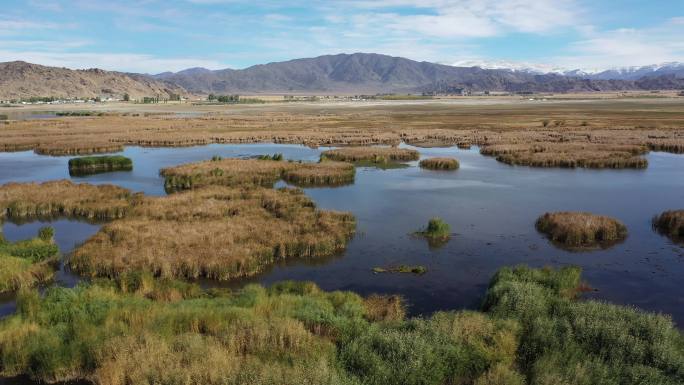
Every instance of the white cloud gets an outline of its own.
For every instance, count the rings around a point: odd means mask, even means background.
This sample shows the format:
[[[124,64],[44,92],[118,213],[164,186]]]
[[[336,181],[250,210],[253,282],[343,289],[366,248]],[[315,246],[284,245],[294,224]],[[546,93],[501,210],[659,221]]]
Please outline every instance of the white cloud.
[[[352,1],[345,4],[364,12],[373,11],[365,16],[373,18],[386,29],[407,33],[418,33],[422,35],[444,38],[458,38],[487,37],[504,34],[511,31],[529,33],[544,33],[561,28],[574,27],[581,11],[575,0],[462,0],[458,1],[440,0],[379,0],[377,1]],[[412,8],[415,12],[408,14],[386,11],[399,7]],[[332,16],[335,20],[339,20],[340,16]]]
[[[627,28],[604,31],[594,31],[590,33],[583,39],[571,44],[566,55],[555,58],[553,61],[569,68],[596,69],[603,69],[618,66],[640,66],[675,61],[684,61],[684,25],[679,18],[674,18],[657,27],[640,29]]]

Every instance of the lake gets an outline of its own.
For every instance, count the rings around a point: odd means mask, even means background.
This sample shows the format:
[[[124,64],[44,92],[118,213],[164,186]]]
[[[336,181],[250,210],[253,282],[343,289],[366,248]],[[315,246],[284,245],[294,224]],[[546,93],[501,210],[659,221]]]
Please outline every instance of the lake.
[[[451,172],[422,170],[412,161],[410,167],[394,169],[359,168],[353,186],[304,189],[320,208],[350,211],[357,217],[357,233],[343,254],[330,258],[304,261],[291,260],[278,264],[259,276],[231,283],[199,282],[205,286],[218,285],[238,287],[248,282],[270,283],[288,279],[313,281],[325,290],[351,290],[361,294],[380,293],[399,293],[409,301],[411,315],[450,309],[478,309],[490,278],[499,267],[520,264],[535,266],[580,265],[584,270],[583,278],[596,290],[587,296],[616,303],[633,305],[643,309],[671,314],[679,326],[684,325],[684,289],[680,283],[684,270],[684,248],[651,230],[651,217],[665,210],[684,208],[684,156],[655,152],[648,155],[649,167],[644,170],[547,169],[509,166],[479,154],[476,147],[469,150],[449,148],[418,148],[422,157],[453,156],[459,160],[461,169]],[[207,159],[215,155],[226,157],[244,157],[282,152],[286,159],[317,161],[323,148],[315,149],[296,145],[250,144],[246,145],[215,145],[181,148],[152,148],[128,147],[121,154],[131,158],[135,164],[132,172],[117,172],[70,178],[67,167],[68,157],[39,156],[32,152],[0,153],[0,183],[66,179],[97,184],[110,183],[151,195],[164,195],[163,179],[158,174],[160,168]],[[545,211],[581,210],[616,217],[629,228],[629,238],[609,249],[584,252],[572,252],[556,248],[534,229],[534,221]],[[98,231],[99,225],[63,219],[49,223],[56,229],[56,240],[64,254]],[[439,216],[451,225],[454,234],[448,244],[432,249],[423,238],[414,236],[433,216]],[[3,230],[7,239],[15,240],[33,237],[44,223],[35,222],[21,225],[5,223]],[[425,275],[372,273],[372,267],[399,264],[424,265],[428,270]],[[61,269],[56,284],[74,286],[79,277]],[[13,295],[0,296],[0,314],[10,314],[14,308]]]

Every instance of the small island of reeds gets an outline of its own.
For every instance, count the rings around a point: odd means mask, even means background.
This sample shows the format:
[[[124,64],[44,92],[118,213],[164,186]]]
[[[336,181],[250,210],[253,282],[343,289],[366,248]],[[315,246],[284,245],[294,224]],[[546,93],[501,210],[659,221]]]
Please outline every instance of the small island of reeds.
[[[428,224],[425,228],[414,233],[416,235],[426,239],[430,248],[435,249],[442,247],[449,242],[451,235],[451,226],[439,217],[429,219]]]
[[[553,243],[565,248],[576,249],[589,249],[599,247],[608,247],[627,238],[627,230],[626,226],[616,219],[610,217],[584,212],[555,212],[553,213],[546,213],[537,219],[536,224],[537,230],[546,235]]]
[[[419,166],[424,169],[449,171],[458,169],[460,165],[457,159],[452,158],[442,157],[436,157],[434,158],[430,158],[424,159],[419,162]]]
[[[355,169],[353,165],[345,162],[325,161],[314,163],[279,161],[282,157],[277,154],[257,159],[240,159],[215,157],[211,160],[186,164],[174,167],[162,169],[160,173],[165,179],[165,186],[168,191],[173,191],[196,188],[211,185],[234,186],[247,184],[271,187],[280,179],[301,187],[330,186],[338,186],[353,183],[355,174]]]
[[[285,188],[276,190],[248,184],[240,187],[208,186],[161,197],[149,197],[114,186],[77,184],[67,181],[41,183],[13,183],[0,186],[0,214],[14,221],[41,218],[69,217],[87,219],[113,220],[101,228],[99,232],[75,249],[66,263],[75,272],[94,277],[111,277],[134,270],[148,271],[163,277],[206,278],[221,280],[254,275],[263,271],[276,261],[291,258],[313,258],[331,256],[343,250],[355,232],[355,218],[349,213],[318,209],[301,189]]]
[[[666,211],[654,217],[652,222],[653,226],[658,232],[667,236],[676,241],[684,241],[684,209],[679,210],[672,210]]]
[[[345,147],[337,149],[324,151],[321,155],[321,159],[349,162],[362,162],[379,164],[383,164],[391,162],[401,162],[414,161],[419,159],[419,154],[417,150],[393,147],[372,147]]]
[[[330,256],[343,250],[355,231],[355,218],[349,213],[316,209],[314,203],[299,189],[285,188],[277,190],[249,185],[240,187],[210,186],[176,193],[162,197],[140,197],[131,207],[126,217],[103,226],[99,232],[73,251],[68,263],[72,271],[89,276],[103,276],[110,277],[134,270],[148,271],[158,276],[225,280],[254,275],[263,271],[273,263],[290,258],[313,258]]]
[[[515,165],[535,167],[548,167],[569,168],[620,169],[627,168],[642,169],[648,167],[648,160],[642,156],[648,152],[648,147],[641,145],[624,145],[620,144],[610,145],[601,144],[551,143],[524,144],[516,143],[483,146],[480,150],[481,155],[494,156],[499,161],[511,165]]]
[[[124,217],[129,208],[133,197],[129,190],[113,185],[103,185],[79,184],[66,180],[39,183],[10,183],[0,186],[0,219],[7,218],[15,222],[21,222],[38,219],[50,219],[58,217],[76,218],[90,220],[110,220]]]
[[[9,242],[0,234],[0,293],[14,291],[44,283],[52,279],[55,271],[54,267],[59,258],[59,250],[53,239],[54,231],[51,227],[40,228],[37,238],[15,242]]]
[[[131,159],[120,155],[115,155],[113,156],[93,156],[73,158],[69,160],[68,165],[70,175],[74,176],[116,171],[131,171],[133,168],[133,163]]]

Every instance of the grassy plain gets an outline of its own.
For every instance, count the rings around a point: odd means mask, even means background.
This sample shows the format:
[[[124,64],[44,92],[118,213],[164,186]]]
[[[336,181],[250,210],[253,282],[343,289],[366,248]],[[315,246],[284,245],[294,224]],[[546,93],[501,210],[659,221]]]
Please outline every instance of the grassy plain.
[[[199,106],[172,104],[166,106],[104,105],[97,108],[109,109],[105,116],[67,117],[45,120],[13,121],[6,124],[0,132],[0,151],[33,150],[41,154],[64,155],[119,151],[125,146],[185,146],[215,143],[243,143],[266,142],[303,144],[312,146],[351,145],[396,145],[402,141],[421,146],[458,145],[465,147],[476,145],[481,147],[483,154],[495,156],[501,162],[542,167],[620,167],[643,168],[646,164],[642,156],[648,150],[684,153],[684,98],[664,97],[598,97],[537,100],[502,98],[483,98],[416,101],[382,101],[362,103],[303,103],[245,106]]]

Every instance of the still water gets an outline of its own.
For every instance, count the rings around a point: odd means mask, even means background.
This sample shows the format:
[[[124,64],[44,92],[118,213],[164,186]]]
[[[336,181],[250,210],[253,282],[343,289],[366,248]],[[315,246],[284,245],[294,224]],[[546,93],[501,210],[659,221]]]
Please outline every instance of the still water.
[[[361,294],[378,293],[400,293],[409,301],[411,314],[424,314],[443,309],[478,308],[491,275],[502,266],[521,264],[536,266],[578,265],[584,267],[584,277],[596,290],[591,296],[612,302],[637,306],[644,309],[671,314],[679,326],[684,325],[684,289],[680,283],[684,270],[684,248],[655,233],[650,226],[651,217],[664,210],[684,208],[684,157],[665,153],[648,154],[649,166],[647,170],[579,170],[512,167],[480,155],[477,148],[464,150],[455,148],[418,149],[422,157],[455,156],[462,165],[456,172],[422,171],[414,161],[409,168],[382,170],[371,168],[358,168],[355,183],[346,187],[305,189],[320,208],[351,211],[357,217],[357,233],[344,253],[335,257],[312,261],[290,261],[279,264],[257,277],[230,285],[237,286],[250,282],[267,284],[288,279],[314,281],[325,290],[352,290]],[[253,144],[249,145],[214,145],[185,148],[150,148],[130,147],[120,153],[133,159],[135,170],[71,178],[79,182],[115,184],[151,195],[164,195],[163,180],[158,174],[160,168],[206,159],[212,156],[235,157],[283,153],[286,159],[317,161],[322,150],[293,145]],[[579,210],[614,216],[629,228],[628,240],[609,249],[586,252],[571,252],[556,248],[534,229],[534,221],[544,211]],[[0,183],[40,181],[68,178],[67,157],[47,157],[28,152],[0,153]],[[99,225],[58,219],[51,224],[56,230],[56,239],[64,254],[99,230]],[[424,239],[413,236],[432,216],[439,216],[451,224],[454,234],[450,242],[439,248],[430,248]],[[405,274],[373,274],[372,267],[399,264],[425,265],[429,272],[420,276]],[[11,240],[33,237],[43,222],[20,225],[5,223],[4,235]],[[57,282],[70,287],[80,278],[61,270]],[[13,311],[12,296],[0,297],[0,315]]]

